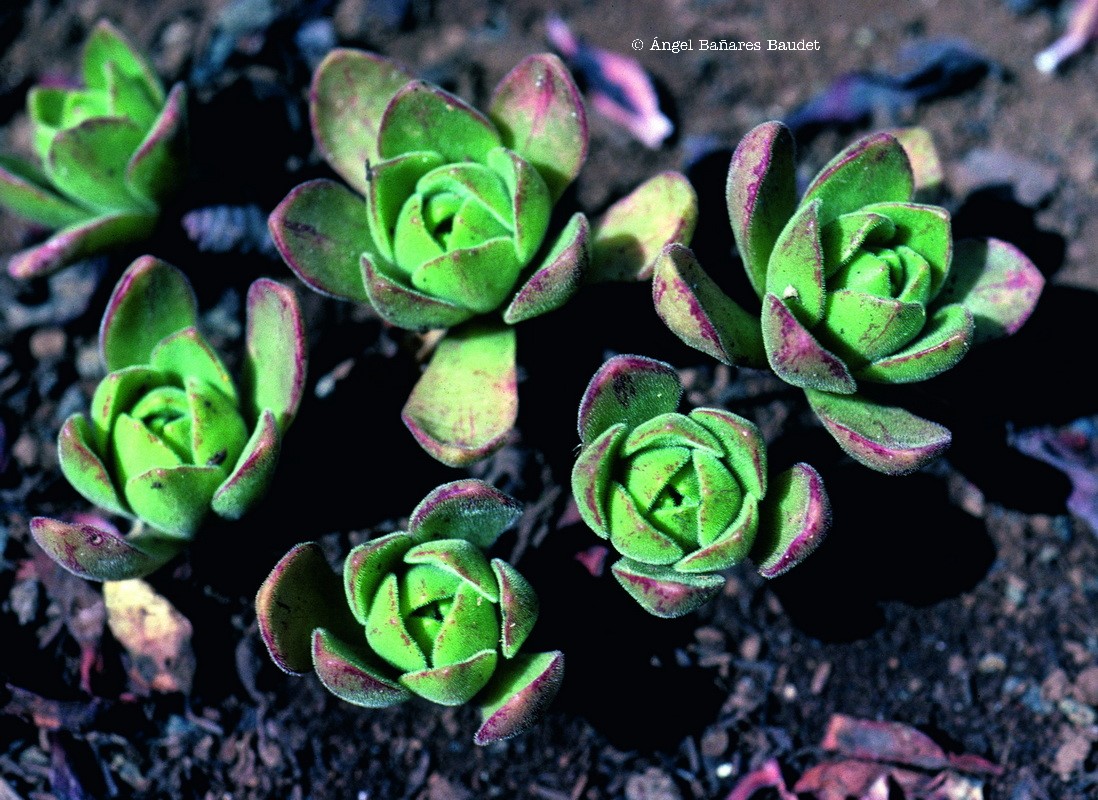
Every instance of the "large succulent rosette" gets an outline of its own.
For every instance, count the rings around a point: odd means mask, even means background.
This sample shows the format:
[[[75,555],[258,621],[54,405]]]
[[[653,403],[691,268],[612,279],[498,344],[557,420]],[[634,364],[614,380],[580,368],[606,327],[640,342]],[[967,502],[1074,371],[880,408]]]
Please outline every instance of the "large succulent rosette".
[[[867,136],[844,150],[819,172],[798,202],[795,194],[792,137],[780,123],[765,123],[749,133],[733,153],[727,190],[730,219],[747,274],[763,305],[757,320],[719,291],[684,247],[664,249],[653,286],[660,316],[685,341],[729,363],[770,367],[780,378],[804,390],[815,413],[850,456],[882,472],[901,473],[915,469],[949,446],[950,431],[901,409],[872,399],[864,389],[871,384],[906,384],[925,380],[953,367],[975,343],[1015,332],[1029,316],[1043,285],[1043,277],[1019,250],[999,240],[954,243],[947,210],[915,201],[921,154],[888,132]]]
[[[127,270],[114,290],[100,329],[100,348],[108,373],[96,389],[89,414],[73,414],[64,424],[59,435],[59,460],[63,474],[80,494],[100,508],[138,522],[128,538],[85,524],[73,524],[41,517],[32,520],[32,531],[39,544],[68,570],[92,579],[117,580],[145,575],[175,555],[193,536],[210,513],[232,520],[241,517],[261,498],[273,474],[284,435],[296,413],[303,389],[306,357],[302,322],[295,295],[287,288],[263,278],[249,288],[243,391],[239,391],[224,365],[197,328],[197,311],[192,287],[179,270],[151,257],[142,257]]]
[[[314,671],[327,689],[348,703],[371,708],[388,707],[416,696],[450,707],[473,701],[481,707],[483,722],[474,739],[480,745],[526,731],[556,694],[563,675],[563,655],[558,651],[534,654],[519,653],[537,618],[538,600],[531,586],[513,567],[498,558],[489,560],[483,553],[522,511],[517,502],[480,481],[464,480],[437,487],[413,511],[407,532],[397,532],[359,545],[349,553],[343,564],[342,588],[316,543],[297,545],[279,562],[258,592],[256,606],[261,633],[274,662],[285,671],[298,674]]]
[[[403,419],[421,445],[437,458],[456,467],[479,459],[501,446],[517,415],[514,324],[558,308],[574,294],[583,279],[634,277],[648,270],[664,243],[690,239],[696,198],[682,175],[661,174],[615,205],[594,227],[578,212],[557,228],[551,225],[555,205],[586,159],[588,139],[585,110],[571,76],[554,55],[534,55],[523,61],[496,86],[486,115],[438,87],[414,78],[391,61],[370,53],[341,49],[334,51],[318,66],[311,89],[311,115],[314,137],[323,156],[350,187],[322,178],[295,187],[269,218],[273,238],[286,263],[312,288],[338,298],[370,304],[388,322],[406,329],[451,328],[405,406]]]
[[[186,88],[179,83],[167,95],[154,70],[125,37],[108,23],[98,23],[84,47],[82,69],[83,85],[77,88],[38,85],[28,93],[28,107],[39,164],[8,155],[0,156],[0,204],[46,227],[60,229],[44,243],[15,255],[8,266],[13,277],[25,278],[45,274],[102,251],[140,241],[151,233],[163,202],[176,192],[184,177],[186,156]]]
[[[809,555],[823,539],[830,519],[830,505],[818,472],[801,462],[771,481],[768,476],[767,450],[756,425],[724,409],[698,408],[685,415],[676,411],[683,391],[678,375],[668,364],[639,356],[619,356],[607,361],[591,380],[580,405],[579,428],[582,446],[572,474],[572,491],[583,520],[623,556],[611,569],[620,584],[640,605],[655,616],[674,617],[691,612],[717,594],[726,580],[720,573],[752,556],[764,576],[772,577],[787,571]]]

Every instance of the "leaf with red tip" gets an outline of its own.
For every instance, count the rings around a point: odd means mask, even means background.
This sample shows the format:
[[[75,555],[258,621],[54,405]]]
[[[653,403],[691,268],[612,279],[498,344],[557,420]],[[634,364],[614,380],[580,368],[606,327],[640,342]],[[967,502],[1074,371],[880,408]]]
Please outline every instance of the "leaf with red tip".
[[[578,174],[587,156],[588,138],[586,114],[579,92],[569,72],[556,56],[549,54],[536,54],[526,58],[507,74],[494,91],[489,108],[489,116],[499,129],[504,144],[534,166],[541,174],[549,188],[553,201],[559,198],[567,186]]]
[[[741,562],[746,556],[756,538],[759,524],[758,501],[749,494],[744,499],[737,517],[722,534],[709,544],[689,554],[674,564],[672,569],[681,573],[710,573],[730,568]]]
[[[348,607],[361,625],[366,624],[373,599],[382,583],[414,543],[412,538],[404,532],[396,532],[360,544],[353,548],[344,561],[343,583]]]
[[[653,275],[653,300],[658,315],[667,327],[688,345],[709,355],[726,364],[765,368],[766,360],[758,317],[747,312],[723,292],[700,266],[691,250],[679,243],[665,246],[656,262]]]
[[[224,473],[220,468],[211,466],[180,465],[169,468],[155,468],[129,479],[124,488],[124,493],[135,515],[166,535],[186,540],[192,539],[210,510],[211,501],[222,481]]]
[[[626,591],[647,611],[657,617],[666,618],[680,617],[695,610],[718,594],[726,581],[722,575],[709,573],[696,575],[675,572],[672,568],[644,564],[623,558],[611,566],[614,576]]]
[[[766,293],[782,298],[783,303],[802,325],[809,328],[817,324],[824,315],[824,267],[820,227],[818,222],[819,200],[803,204],[782,232],[773,248],[766,274]]]
[[[108,65],[112,65],[122,75],[140,80],[150,99],[159,105],[164,103],[164,90],[155,72],[125,35],[108,21],[100,20],[95,26],[84,46],[82,61],[82,73],[86,86],[98,89],[108,89]]]
[[[555,697],[563,680],[564,656],[559,650],[545,653],[522,655],[499,666],[490,684],[486,686],[479,700],[483,721],[474,738],[476,745],[483,745],[513,737],[531,728]]]
[[[549,248],[541,263],[514,296],[503,314],[504,321],[511,324],[535,317],[559,308],[573,296],[581,284],[588,268],[590,258],[589,235],[589,223],[582,213],[576,212]]]
[[[959,303],[971,312],[975,323],[974,340],[976,344],[1015,334],[1030,316],[1044,287],[1044,277],[1029,259],[1013,245],[994,238],[985,240],[967,240],[957,243],[949,276],[935,303]]]
[[[84,121],[75,127],[62,130],[54,137],[45,166],[46,171],[54,185],[67,196],[103,213],[120,212],[143,212],[155,213],[155,205],[147,199],[138,197],[131,192],[126,181],[127,162],[143,141],[145,133],[137,124],[125,118],[107,117],[95,117]]]
[[[464,466],[483,459],[502,446],[517,417],[517,377],[515,357],[515,333],[511,327],[486,323],[479,323],[456,330],[451,330],[439,344],[427,368],[413,389],[402,412],[403,421],[423,448],[435,458],[450,466]]]
[[[249,289],[247,296],[246,355],[244,366],[244,396],[250,407],[250,414],[257,416],[263,411],[273,412],[280,433],[285,433],[295,416],[304,390],[307,364],[307,352],[304,327],[296,295],[291,289],[268,279],[258,279]]]
[[[759,564],[758,572],[765,577],[773,578],[793,568],[813,552],[823,540],[830,525],[831,517],[830,501],[818,471],[802,461],[775,478],[762,506],[760,528],[750,555]]]
[[[144,139],[133,154],[126,168],[126,182],[134,195],[158,206],[177,192],[184,182],[187,159],[187,94],[184,84],[177,84],[172,89],[158,117]]]
[[[579,408],[578,427],[581,442],[588,445],[610,427],[623,422],[629,430],[657,415],[675,411],[682,396],[683,388],[677,372],[667,363],[637,355],[622,355],[609,359],[593,376],[586,389]]]
[[[360,258],[363,280],[370,303],[381,317],[395,326],[415,330],[426,330],[432,328],[450,328],[475,317],[475,312],[448,301],[429,296],[386,274],[380,260],[376,262],[366,254]]]
[[[666,245],[675,243],[689,246],[697,220],[697,196],[689,182],[683,175],[675,172],[665,172],[651,178],[614,204],[595,222],[592,230],[591,261],[588,280],[592,282],[645,280],[651,277],[657,259]]]
[[[821,201],[819,224],[823,226],[839,216],[862,208],[870,198],[877,203],[896,202],[905,203],[911,199],[915,185],[911,165],[903,148],[894,137],[886,133],[877,133],[858,140],[835,156],[816,176],[805,192],[801,202],[806,204],[817,198]]]
[[[69,417],[61,428],[58,441],[59,464],[66,479],[88,501],[110,512],[125,515],[131,515],[129,506],[119,493],[107,469],[92,442],[95,437],[92,427],[85,415],[77,414]]]
[[[156,214],[141,212],[137,213],[123,213],[100,216],[63,228],[41,244],[16,253],[8,263],[8,272],[13,278],[24,279],[44,276],[77,262],[82,259],[144,240],[152,231],[156,221]]]
[[[238,519],[248,512],[265,493],[277,465],[281,444],[281,435],[274,415],[268,410],[264,410],[249,440],[240,454],[230,474],[214,493],[211,502],[211,509],[221,517],[228,519]]]
[[[58,194],[50,184],[48,177],[33,164],[14,157],[0,155],[0,204],[17,214],[51,228],[61,227],[81,222],[89,217],[90,212],[78,204]]]
[[[482,597],[492,603],[499,602],[499,588],[494,575],[482,551],[473,543],[463,539],[442,539],[416,545],[407,551],[403,560],[408,564],[427,564],[454,575],[474,587]]]
[[[459,98],[434,85],[415,79],[405,85],[391,100],[381,119],[378,146],[381,158],[388,159],[412,152],[438,152],[445,163],[459,163],[465,161],[485,163],[488,153],[502,143],[493,124],[478,111]]]
[[[915,192],[917,197],[932,197],[938,193],[942,185],[944,171],[940,155],[936,148],[930,131],[921,127],[908,127],[884,131],[895,137],[905,151],[912,170]]]
[[[899,407],[881,405],[859,395],[838,395],[806,389],[806,396],[814,412],[846,453],[861,463],[884,474],[901,475],[915,471],[931,461],[943,452],[951,442],[951,432],[944,427],[915,415]]]
[[[197,308],[193,289],[183,273],[173,266],[151,256],[144,256],[133,262],[120,279],[111,296],[100,327],[99,336],[100,351],[108,370],[113,371],[133,365],[148,364],[158,343],[173,333],[195,325],[197,317]]]
[[[300,674],[310,671],[313,666],[313,630],[323,627],[342,636],[354,630],[360,639],[362,634],[347,608],[340,581],[328,564],[319,545],[310,542],[296,545],[277,563],[259,589],[255,601],[256,613],[260,634],[275,664],[286,672]],[[345,637],[352,641],[352,634]]]
[[[322,684],[337,697],[356,706],[370,708],[383,708],[392,706],[410,699],[412,695],[409,691],[385,675],[382,670],[369,664],[369,650],[364,646],[356,648],[324,628],[318,628],[312,632],[312,653],[314,669]]]
[[[376,254],[376,248],[370,235],[366,203],[343,186],[327,179],[318,179],[298,185],[289,193],[270,215],[269,226],[274,244],[287,265],[312,289],[342,299],[360,302],[369,302],[359,265],[363,253]]]
[[[845,363],[837,356],[822,346],[812,334],[796,317],[777,295],[767,293],[763,301],[762,334],[770,366],[778,376],[790,384],[804,388],[846,394],[854,393],[857,385]]]
[[[92,525],[68,523],[43,517],[34,517],[29,525],[34,539],[51,558],[71,573],[87,579],[98,581],[116,581],[142,577],[152,572],[171,560],[185,545],[182,541],[163,538],[150,531],[125,537]]]
[[[358,50],[338,48],[329,52],[317,67],[310,90],[310,117],[315,140],[323,156],[337,173],[361,194],[367,194],[367,164],[379,160],[378,141],[381,119],[391,99],[413,76],[386,58]]]
[[[439,539],[463,539],[482,549],[489,549],[500,534],[514,523],[522,513],[522,505],[483,481],[472,479],[465,479],[441,485],[428,494],[417,506],[410,517],[408,532],[419,541]]]
[[[761,124],[750,131],[740,142],[732,156],[726,186],[728,212],[737,247],[751,283],[760,299],[765,292],[767,267],[774,244],[797,206],[794,163],[794,144],[792,134],[782,123],[773,121]]]
[[[400,679],[401,684],[417,695],[441,705],[454,706],[465,704],[488,683],[495,669],[499,656],[494,650],[484,650],[459,663],[433,668],[405,673]]]
[[[499,587],[500,631],[500,647],[504,658],[513,658],[527,638],[537,619],[539,607],[538,597],[529,583],[515,568],[508,563],[497,558],[490,562]]]
[[[968,351],[973,337],[974,325],[972,313],[962,305],[948,305],[937,310],[928,321],[920,336],[903,349],[856,371],[857,378],[884,383],[910,383],[928,379],[955,366]]]

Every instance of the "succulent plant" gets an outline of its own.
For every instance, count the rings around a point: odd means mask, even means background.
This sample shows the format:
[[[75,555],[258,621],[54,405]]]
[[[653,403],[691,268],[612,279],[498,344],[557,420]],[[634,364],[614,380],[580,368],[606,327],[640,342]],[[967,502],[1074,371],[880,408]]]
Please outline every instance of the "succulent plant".
[[[407,529],[358,545],[344,559],[342,583],[315,542],[298,545],[283,557],[259,590],[255,603],[261,634],[275,664],[292,675],[314,671],[327,690],[349,703],[370,708],[389,707],[415,696],[453,707],[472,701],[480,706],[484,721],[474,737],[477,745],[504,739],[527,730],[557,693],[563,674],[563,654],[558,651],[532,654],[519,653],[539,613],[537,597],[528,582],[509,564],[497,558],[489,561],[483,553],[522,512],[518,503],[480,480],[462,480],[436,487],[413,511]]]
[[[84,46],[82,67],[83,87],[36,86],[28,93],[28,107],[38,163],[9,155],[0,156],[0,205],[46,227],[58,230],[42,244],[16,254],[9,263],[9,272],[18,279],[42,275],[108,249],[139,242],[151,233],[163,203],[179,188],[186,168],[186,91],[179,83],[168,94],[148,62],[119,31],[105,21],[98,23]]]
[[[62,566],[79,575],[98,580],[120,580],[145,575],[171,559],[192,538],[210,512],[228,519],[240,518],[262,497],[276,466],[282,440],[297,411],[305,380],[306,356],[303,327],[296,298],[291,290],[266,278],[255,281],[248,292],[242,391],[238,391],[223,363],[198,330],[196,302],[191,285],[180,270],[147,255],[134,262],[122,276],[111,297],[99,331],[99,349],[108,373],[96,389],[89,414],[74,414],[64,423],[59,436],[59,460],[63,474],[81,495],[104,510],[136,520],[134,530],[126,537],[89,525],[36,517],[30,527],[37,542]]]
[[[572,473],[572,490],[582,519],[623,556],[611,569],[619,583],[644,609],[659,617],[676,617],[691,612],[717,594],[726,581],[719,573],[750,557],[758,562],[761,575],[773,578],[798,564],[821,543],[830,521],[830,504],[820,476],[810,465],[798,463],[772,480],[768,477],[767,448],[756,425],[738,415],[718,408],[697,408],[687,414],[676,412],[684,389],[676,372],[666,363],[632,354],[609,359],[590,381],[580,406],[578,427],[582,446]]]
[[[948,429],[869,396],[867,384],[904,384],[926,380],[954,366],[974,344],[1016,332],[1030,315],[1043,286],[1043,276],[1017,248],[998,240],[953,242],[949,213],[943,208],[911,201],[926,174],[926,138],[879,133],[857,140],[821,169],[798,202],[795,186],[792,136],[782,124],[770,121],[749,132],[734,152],[726,186],[729,214],[744,268],[762,306],[759,316],[746,311],[714,285],[685,246],[665,247],[655,269],[653,296],[661,318],[685,342],[727,363],[772,369],[781,379],[804,390],[814,412],[847,453],[867,466],[892,475],[912,471],[939,454],[952,441]]]
[[[553,209],[584,163],[588,144],[586,114],[573,80],[555,55],[534,55],[521,62],[495,88],[487,116],[438,87],[419,80],[380,55],[337,48],[318,66],[312,83],[311,114],[314,136],[322,154],[350,188],[329,179],[313,180],[294,188],[269,218],[273,238],[286,263],[310,287],[337,298],[369,304],[389,323],[407,329],[451,328],[410,396],[402,417],[420,444],[437,459],[454,466],[474,462],[501,446],[517,415],[514,324],[559,308],[584,281],[647,277],[664,243],[690,240],[697,201],[685,177],[671,172],[657,176],[611,207],[594,227],[581,212],[555,227]]]

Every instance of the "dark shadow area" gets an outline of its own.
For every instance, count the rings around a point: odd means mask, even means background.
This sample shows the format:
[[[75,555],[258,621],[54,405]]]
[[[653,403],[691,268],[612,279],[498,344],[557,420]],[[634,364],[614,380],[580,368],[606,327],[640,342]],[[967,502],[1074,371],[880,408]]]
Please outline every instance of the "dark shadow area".
[[[1059,234],[1037,228],[1035,210],[1015,201],[1011,186],[992,186],[972,192],[952,216],[952,231],[955,239],[994,237],[1010,242],[1024,252],[1048,279],[1063,265],[1066,251],[1066,242]]]
[[[621,588],[609,570],[617,555],[609,553],[602,576],[595,579],[575,557],[576,552],[600,541],[583,525],[575,525],[553,533],[534,557],[523,562],[523,571],[543,599],[538,623],[529,644],[529,650],[560,649],[566,653],[566,679],[554,706],[557,711],[583,716],[618,749],[648,751],[673,749],[683,737],[713,721],[725,696],[714,680],[712,671],[693,666],[680,666],[674,652],[692,642],[697,620],[689,616],[675,621],[648,616]]]
[[[770,583],[795,627],[824,642],[844,642],[866,637],[884,624],[882,604],[891,601],[925,607],[970,589],[983,578],[995,558],[994,547],[981,521],[966,514],[950,502],[945,484],[937,477],[922,472],[901,479],[880,475],[854,463],[821,470],[834,511],[831,531],[817,552],[791,572]]]

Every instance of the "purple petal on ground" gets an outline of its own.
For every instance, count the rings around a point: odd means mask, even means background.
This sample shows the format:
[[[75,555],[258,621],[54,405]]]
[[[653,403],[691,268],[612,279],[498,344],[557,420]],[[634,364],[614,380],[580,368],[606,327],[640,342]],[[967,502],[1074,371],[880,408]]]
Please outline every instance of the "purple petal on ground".
[[[739,781],[725,800],[750,800],[756,793],[768,788],[774,789],[777,793],[780,800],[796,800],[796,795],[789,791],[778,763],[775,759],[770,759],[761,766],[745,775]]]
[[[1098,36],[1098,0],[1078,0],[1072,10],[1066,31],[1051,45],[1035,57],[1035,65],[1038,70],[1047,74],[1055,72],[1063,63],[1078,53]]]
[[[1079,419],[1062,428],[1045,427],[1029,429],[1014,433],[1009,438],[1010,444],[1022,453],[1059,469],[1071,480],[1072,491],[1067,501],[1068,510],[1086,522],[1094,534],[1098,534],[1098,415]]]
[[[674,132],[674,125],[660,110],[658,98],[651,79],[637,59],[587,44],[574,35],[563,20],[554,16],[549,19],[546,28],[547,36],[585,88],[592,106],[596,111],[627,130],[649,149],[657,149]]]

